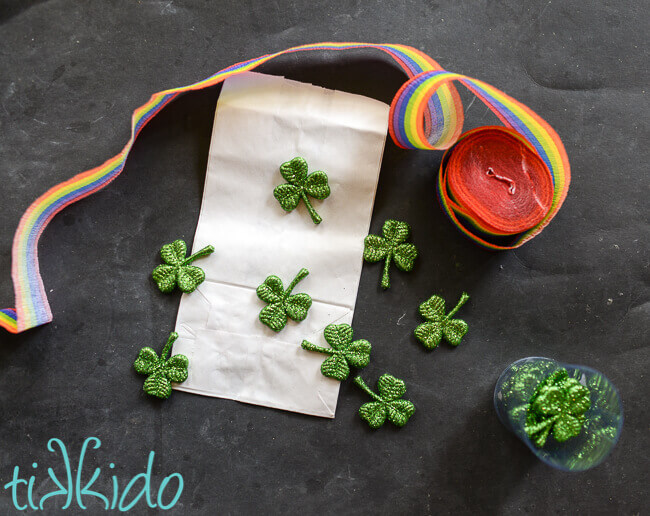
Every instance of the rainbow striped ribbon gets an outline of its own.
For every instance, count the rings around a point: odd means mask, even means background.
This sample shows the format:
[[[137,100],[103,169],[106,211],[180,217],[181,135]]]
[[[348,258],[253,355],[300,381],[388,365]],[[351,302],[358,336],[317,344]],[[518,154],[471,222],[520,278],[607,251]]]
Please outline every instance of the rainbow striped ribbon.
[[[32,203],[22,217],[14,238],[12,252],[12,277],[15,291],[16,309],[0,309],[0,325],[13,334],[50,322],[52,315],[39,271],[38,254],[38,242],[41,234],[52,218],[65,207],[102,189],[120,174],[135,140],[142,129],[159,111],[180,94],[213,86],[236,74],[251,70],[276,57],[294,52],[328,50],[374,49],[385,52],[401,67],[409,78],[396,95],[391,106],[389,124],[390,136],[399,147],[414,149],[447,149],[457,141],[463,127],[463,106],[452,81],[459,81],[480,98],[504,123],[524,136],[547,164],[553,176],[555,191],[552,207],[545,219],[535,227],[522,235],[513,245],[506,247],[497,246],[483,240],[465,229],[456,218],[452,210],[443,203],[443,207],[454,223],[470,238],[482,245],[497,249],[517,247],[533,237],[543,229],[557,212],[566,196],[570,179],[569,165],[565,150],[558,136],[548,124],[531,110],[492,86],[481,81],[442,70],[438,63],[424,53],[412,47],[395,44],[341,43],[326,42],[299,46],[232,65],[204,80],[187,86],[170,89],[152,95],[149,101],[133,112],[131,137],[120,153],[99,166],[75,176],[51,188]]]

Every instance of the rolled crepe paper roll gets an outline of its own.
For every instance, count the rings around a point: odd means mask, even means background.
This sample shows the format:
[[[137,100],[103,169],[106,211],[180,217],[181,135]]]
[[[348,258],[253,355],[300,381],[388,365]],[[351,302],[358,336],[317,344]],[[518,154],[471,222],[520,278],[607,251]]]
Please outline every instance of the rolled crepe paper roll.
[[[465,233],[471,232],[475,238],[502,245],[541,224],[551,208],[554,192],[554,182],[550,170],[532,146],[518,133],[509,128],[498,126],[487,126],[468,131],[460,136],[458,142],[445,153],[441,164],[438,191],[443,209],[456,225]]]

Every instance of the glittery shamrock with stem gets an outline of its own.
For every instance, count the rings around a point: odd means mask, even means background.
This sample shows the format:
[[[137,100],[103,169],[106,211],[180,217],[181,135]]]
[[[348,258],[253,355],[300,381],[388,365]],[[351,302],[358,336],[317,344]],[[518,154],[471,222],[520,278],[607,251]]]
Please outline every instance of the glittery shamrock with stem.
[[[193,292],[205,279],[205,272],[200,268],[189,264],[197,259],[208,255],[214,252],[214,247],[209,245],[190,256],[186,258],[187,247],[184,241],[179,239],[162,247],[160,253],[162,260],[166,263],[156,267],[152,274],[153,278],[161,292],[167,293],[172,292],[177,285],[182,292],[189,293]]]
[[[350,371],[350,366],[361,368],[367,366],[370,360],[371,344],[367,340],[363,339],[352,341],[353,335],[353,331],[350,325],[346,324],[330,324],[325,328],[324,333],[325,340],[330,344],[330,348],[321,347],[304,340],[301,345],[303,349],[322,353],[330,356],[321,364],[321,371],[323,375],[341,381],[347,379]]]
[[[394,261],[396,266],[403,271],[411,271],[418,254],[417,248],[412,244],[406,242],[410,235],[410,226],[406,223],[390,219],[385,222],[382,229],[383,237],[375,235],[369,235],[364,238],[364,259],[369,262],[377,262],[384,259],[384,267],[381,282],[382,288],[387,289],[390,287],[390,280],[389,271],[391,262]]]
[[[428,349],[435,349],[439,344],[443,336],[451,345],[456,346],[460,343],[463,337],[468,331],[468,326],[466,322],[460,319],[454,319],[452,318],[470,297],[467,293],[463,293],[457,305],[449,313],[445,315],[445,302],[443,298],[435,295],[420,305],[419,312],[428,321],[419,325],[414,332],[417,339]]]
[[[146,347],[141,349],[137,358],[134,363],[134,368],[138,373],[150,375],[145,381],[142,389],[148,394],[163,399],[167,399],[171,395],[172,389],[171,382],[182,382],[186,380],[188,376],[188,367],[189,363],[188,359],[185,355],[179,354],[167,358],[174,342],[178,337],[177,332],[172,332],[169,337],[163,349],[160,358],[152,348]]]
[[[589,409],[591,405],[589,389],[574,378],[570,378],[566,369],[561,368],[540,383],[530,401],[527,408],[525,428],[525,432],[538,447],[543,447],[551,431],[555,440],[561,443],[580,434],[585,420],[585,414]]]
[[[269,304],[261,310],[259,317],[260,321],[276,332],[281,331],[286,325],[289,318],[297,322],[304,320],[312,303],[312,299],[308,294],[302,293],[291,295],[291,293],[298,283],[310,273],[307,269],[302,268],[296,277],[289,285],[285,292],[282,281],[278,276],[272,275],[267,277],[264,282],[256,290],[257,296],[263,301]]]
[[[296,157],[280,166],[280,173],[287,183],[277,186],[274,190],[274,196],[284,210],[289,212],[295,209],[302,198],[314,224],[320,224],[323,220],[314,209],[308,197],[309,196],[319,200],[325,200],[330,194],[330,188],[328,184],[328,176],[323,172],[318,170],[308,175],[308,165],[304,158],[300,157]]]
[[[354,382],[376,401],[363,404],[359,410],[360,417],[366,421],[371,428],[378,428],[382,426],[387,419],[396,426],[401,427],[406,424],[415,411],[415,407],[412,402],[400,398],[406,393],[406,386],[403,381],[388,374],[383,374],[378,381],[378,394],[371,391],[360,376],[355,377]]]

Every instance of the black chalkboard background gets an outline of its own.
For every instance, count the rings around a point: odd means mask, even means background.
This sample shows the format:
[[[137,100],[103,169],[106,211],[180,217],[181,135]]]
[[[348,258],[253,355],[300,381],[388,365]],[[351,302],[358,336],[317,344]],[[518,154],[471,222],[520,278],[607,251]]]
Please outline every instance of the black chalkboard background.
[[[74,464],[85,437],[97,436],[102,448],[87,454],[86,479],[96,466],[103,469],[94,489],[110,493],[112,473],[122,485],[145,468],[149,451],[155,450],[153,486],[173,471],[183,474],[186,490],[170,514],[503,514],[527,513],[638,514],[648,510],[648,306],[648,28],[647,4],[643,2],[585,2],[581,0],[431,1],[199,1],[3,0],[0,7],[0,305],[13,306],[9,248],[21,213],[47,188],[116,154],[128,138],[130,113],[155,91],[199,80],[234,62],[301,43],[336,40],[406,43],[426,51],[448,69],[486,80],[538,111],[559,132],[571,160],[573,180],[565,206],[543,234],[515,252],[490,253],[465,240],[444,217],[435,198],[434,181],[441,152],[405,151],[387,142],[371,230],[377,232],[389,216],[410,222],[421,256],[413,274],[393,273],[391,291],[379,292],[380,266],[364,266],[354,321],[355,332],[371,340],[376,351],[363,376],[372,382],[385,371],[404,379],[418,411],[406,427],[371,430],[355,413],[367,397],[349,381],[342,385],[336,419],[328,420],[177,392],[163,404],[146,396],[132,363],[142,345],[160,349],[174,324],[179,295],[163,296],[149,278],[161,244],[180,237],[191,243],[199,210],[217,88],[179,98],[142,132],[123,174],[107,189],[62,211],[46,229],[40,244],[41,270],[55,318],[53,323],[17,336],[0,333],[0,485],[10,482],[16,464],[26,476],[35,471],[35,499],[55,489],[45,469],[61,470],[60,460],[45,447],[54,436],[66,443]],[[621,390],[626,420],[620,442],[606,462],[586,473],[570,474],[549,469],[499,423],[492,406],[492,391],[498,375],[511,361],[534,354],[591,366],[605,373]],[[404,78],[378,51],[343,54],[324,53],[286,57],[264,66],[261,71],[390,101]],[[435,292],[454,303],[464,289],[473,296],[461,314],[471,327],[462,345],[425,352],[413,337],[419,303]],[[481,103],[464,93],[468,128],[495,122]],[[15,513],[9,491],[0,489],[0,514]],[[89,514],[101,513],[104,505],[86,498]],[[54,499],[44,505],[49,514],[63,503]],[[132,512],[153,513],[142,500]],[[67,514],[83,513],[74,503]]]

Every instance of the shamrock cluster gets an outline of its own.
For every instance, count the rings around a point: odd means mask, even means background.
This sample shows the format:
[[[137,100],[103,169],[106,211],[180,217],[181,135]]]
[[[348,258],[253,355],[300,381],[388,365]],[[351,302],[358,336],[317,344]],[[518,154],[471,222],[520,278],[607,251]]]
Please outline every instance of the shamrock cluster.
[[[306,350],[318,352],[329,356],[321,365],[321,371],[324,376],[343,381],[349,377],[350,367],[363,368],[369,364],[372,346],[366,339],[353,340],[353,330],[349,324],[329,324],[324,331],[324,337],[330,348],[321,347],[304,340],[301,347]],[[359,415],[373,428],[380,428],[387,419],[399,427],[404,426],[415,411],[414,405],[410,401],[399,399],[406,393],[406,387],[404,382],[388,374],[383,374],[378,381],[378,395],[371,391],[360,376],[355,377],[354,382],[377,401],[363,404],[359,410]]]
[[[352,368],[364,369],[370,362],[372,344],[364,339],[353,340],[353,330],[349,324],[330,324],[324,328],[324,339],[330,347],[321,347],[304,339],[302,349],[327,355],[320,368],[324,376],[340,381],[347,380]],[[283,330],[290,319],[298,323],[306,319],[313,300],[307,293],[293,294],[294,289],[310,272],[303,267],[285,289],[282,279],[275,275],[268,276],[256,290],[257,297],[266,304],[259,313],[259,320],[275,332]],[[280,173],[286,182],[274,188],[274,196],[285,211],[292,211],[303,201],[314,223],[318,224],[323,221],[311,204],[310,198],[324,200],[331,194],[327,176],[322,170],[309,173],[307,162],[300,156],[280,165]],[[401,271],[412,271],[418,254],[417,248],[409,241],[411,230],[407,223],[390,219],[383,224],[382,236],[368,235],[364,240],[364,259],[369,262],[384,261],[381,285],[384,289],[390,288],[390,267],[393,262]],[[361,377],[355,377],[354,382],[375,400],[361,405],[359,414],[373,429],[382,426],[387,419],[397,426],[403,427],[416,410],[412,402],[402,399],[406,391],[405,382],[385,373],[378,380],[376,393],[369,388]],[[167,294],[177,287],[184,293],[192,293],[205,279],[204,270],[191,264],[197,259],[215,252],[211,245],[189,256],[184,240],[177,240],[163,246],[160,252],[163,263],[154,269],[152,276],[159,289]],[[148,375],[143,388],[146,393],[164,399],[169,397],[172,389],[171,382],[182,382],[188,377],[188,359],[183,355],[168,357],[173,343],[179,336],[172,332],[159,358],[153,349],[146,347],[141,350],[134,364],[137,372]],[[445,301],[436,295],[420,305],[420,312],[427,321],[416,328],[415,335],[429,350],[437,347],[443,336],[454,346],[458,345],[467,331],[467,323],[453,317],[470,296],[464,293],[454,309],[445,315]]]

